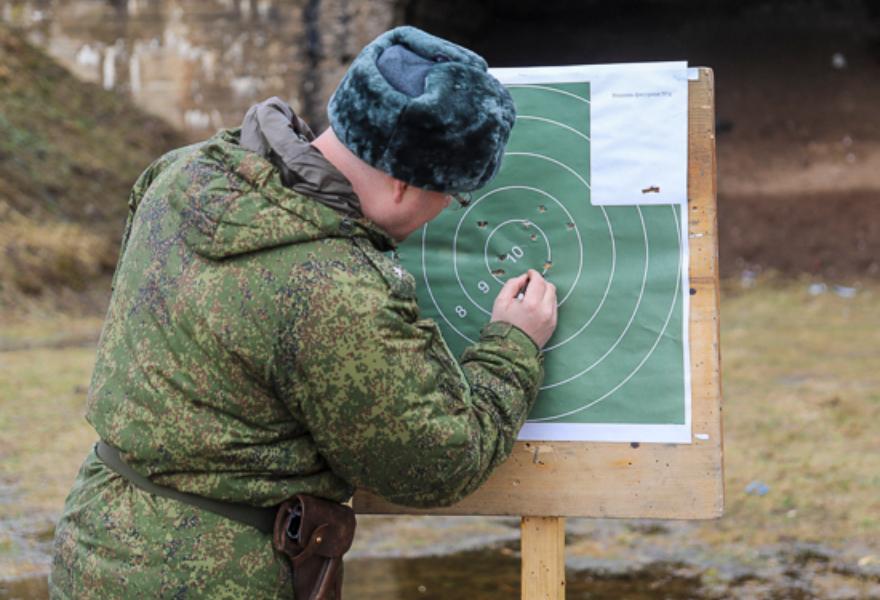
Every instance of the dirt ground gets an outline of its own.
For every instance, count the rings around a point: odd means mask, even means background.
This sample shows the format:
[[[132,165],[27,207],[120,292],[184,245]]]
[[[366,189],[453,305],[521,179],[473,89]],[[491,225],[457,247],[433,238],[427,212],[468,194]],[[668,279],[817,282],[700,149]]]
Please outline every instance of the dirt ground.
[[[830,279],[854,282],[880,276],[880,123],[876,111],[880,103],[880,45],[875,33],[860,34],[854,25],[852,29],[831,32],[819,30],[810,35],[767,36],[762,54],[768,58],[737,69],[722,62],[718,70],[719,229],[722,276],[737,276],[744,270],[771,269],[790,274],[807,273]]]
[[[880,277],[880,198],[876,192],[862,191],[844,192],[833,194],[769,197],[764,196],[724,197],[720,206],[719,223],[721,230],[722,273],[726,276],[733,276],[756,269],[772,269],[786,273],[804,272],[823,276],[827,279],[846,281]]]

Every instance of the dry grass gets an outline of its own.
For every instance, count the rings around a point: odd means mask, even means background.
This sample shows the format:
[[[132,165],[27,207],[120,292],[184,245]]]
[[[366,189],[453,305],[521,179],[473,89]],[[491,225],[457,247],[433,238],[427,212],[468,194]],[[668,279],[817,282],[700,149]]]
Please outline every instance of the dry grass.
[[[4,288],[8,286],[30,295],[39,294],[47,289],[65,287],[78,291],[85,290],[98,276],[112,271],[116,261],[117,241],[88,230],[83,225],[56,221],[41,222],[25,217],[6,207],[0,202],[0,278]]]
[[[0,519],[18,518],[31,513],[55,513],[59,511],[77,470],[96,434],[83,418],[86,393],[96,352],[93,347],[58,349],[36,349],[3,353],[0,359],[0,430],[6,432],[0,439],[0,462],[3,466],[1,482],[10,486],[15,501],[5,504],[0,502]]]
[[[816,296],[809,295],[806,282],[780,284],[770,281],[746,292],[726,295],[722,302],[722,348],[727,508],[725,517],[705,530],[717,542],[740,541],[750,545],[781,542],[793,539],[831,543],[858,542],[880,547],[880,438],[874,428],[880,420],[880,372],[877,354],[880,343],[880,288],[875,284],[861,288],[853,299],[842,298],[831,290]],[[747,495],[744,488],[753,480],[761,480],[771,488],[765,496]]]
[[[38,348],[12,352],[0,352],[0,454],[0,580],[46,572],[48,543],[51,539],[52,523],[59,512],[79,466],[96,434],[83,418],[86,391],[94,360],[94,346],[73,348],[55,349]],[[16,333],[42,331],[49,340],[68,319],[23,326]],[[6,335],[9,329],[0,325]]]
[[[79,80],[39,50],[28,44],[22,35],[0,24],[0,119],[0,198],[23,214],[78,222],[90,228],[112,222],[116,239],[127,210],[126,202],[130,188],[140,172],[156,158],[169,149],[183,144],[182,136],[161,120],[150,116],[116,94]]]

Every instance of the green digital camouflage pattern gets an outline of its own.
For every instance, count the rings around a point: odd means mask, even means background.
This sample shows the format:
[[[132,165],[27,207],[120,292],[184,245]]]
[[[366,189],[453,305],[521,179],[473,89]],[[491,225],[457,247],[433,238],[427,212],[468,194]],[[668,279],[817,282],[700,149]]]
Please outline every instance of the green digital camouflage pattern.
[[[132,193],[130,215],[90,390],[87,417],[103,440],[121,449],[127,462],[159,484],[217,499],[270,507],[299,492],[344,502],[356,488],[366,488],[397,503],[416,506],[448,505],[476,489],[508,455],[543,377],[541,354],[526,334],[506,323],[487,324],[479,341],[455,362],[433,321],[419,319],[413,279],[389,252],[393,241],[365,220],[354,220],[282,186],[276,169],[266,160],[237,146],[237,131],[227,131],[204,143],[163,156],[141,176]],[[140,491],[107,469],[92,453],[82,467],[58,527],[51,585],[53,598],[114,597],[291,597],[287,569],[271,549],[269,537],[241,524]]]
[[[270,539],[248,526],[182,503],[142,492],[108,469],[93,452],[82,466],[75,485],[67,500],[63,517],[56,531],[55,562],[50,578],[50,597],[69,599],[92,598],[201,598],[222,599],[291,598],[290,569],[281,556],[274,553]]]

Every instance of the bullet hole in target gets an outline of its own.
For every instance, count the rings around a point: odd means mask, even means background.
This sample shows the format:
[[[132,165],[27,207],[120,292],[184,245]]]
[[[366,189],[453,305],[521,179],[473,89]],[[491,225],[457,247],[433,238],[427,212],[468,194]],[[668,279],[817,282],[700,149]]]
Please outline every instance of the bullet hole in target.
[[[567,224],[566,222],[566,227],[570,230],[574,230],[575,226],[576,225],[572,222],[568,222]]]
[[[553,264],[551,260],[546,260],[543,266],[544,271],[547,271],[551,269]]]
[[[497,276],[498,277],[505,275],[505,270],[500,268],[491,271],[493,275]]]
[[[502,261],[506,260],[506,259],[508,255],[505,253],[498,255],[498,260]]]
[[[534,242],[535,241],[536,241],[538,237],[536,233],[535,235],[534,233],[530,235],[530,240]]]
[[[540,213],[545,213],[547,210],[546,206],[544,205],[539,205],[537,208]]]
[[[480,228],[484,228],[488,226],[488,221],[482,220],[478,221],[477,222],[477,226]]]

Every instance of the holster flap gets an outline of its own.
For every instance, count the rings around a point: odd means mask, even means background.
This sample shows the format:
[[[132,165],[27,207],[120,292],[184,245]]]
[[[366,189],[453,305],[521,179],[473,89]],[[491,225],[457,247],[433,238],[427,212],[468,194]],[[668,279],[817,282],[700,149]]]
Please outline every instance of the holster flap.
[[[313,555],[329,558],[340,557],[351,548],[356,526],[355,513],[350,507],[304,494],[300,494],[282,504],[278,514],[273,540],[276,549],[287,554],[295,563]],[[291,526],[295,527],[295,541],[290,538]]]

